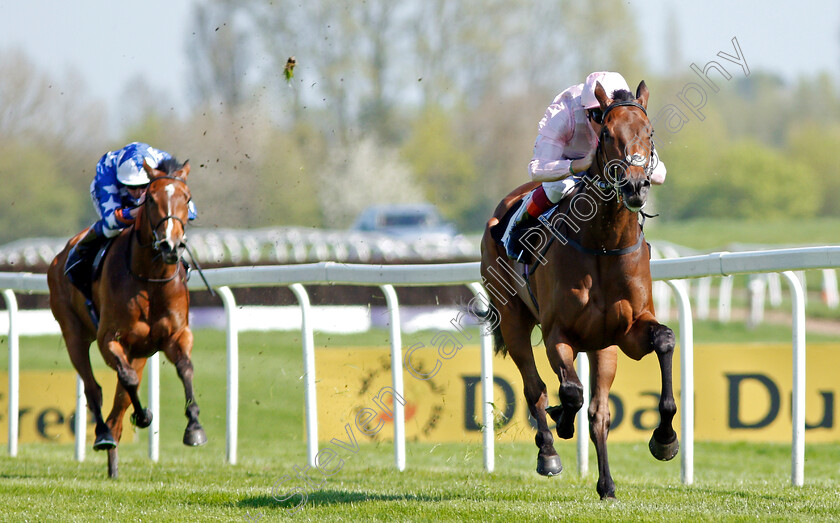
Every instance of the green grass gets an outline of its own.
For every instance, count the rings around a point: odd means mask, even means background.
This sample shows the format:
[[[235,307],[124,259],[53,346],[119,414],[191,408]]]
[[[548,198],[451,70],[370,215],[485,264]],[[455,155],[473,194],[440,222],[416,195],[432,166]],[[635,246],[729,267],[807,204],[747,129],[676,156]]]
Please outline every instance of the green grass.
[[[342,450],[343,468],[315,488],[297,480],[288,485],[300,487],[307,498],[296,515],[289,515],[303,499],[301,494],[282,502],[273,497],[273,484],[307,464],[303,427],[300,339],[295,333],[246,333],[240,339],[240,383],[239,464],[225,465],[224,334],[216,331],[198,331],[194,351],[197,395],[210,443],[195,450],[179,444],[184,427],[183,392],[171,363],[162,368],[161,460],[155,464],[146,459],[146,432],[140,430],[140,441],[120,446],[120,479],[107,480],[104,454],[89,452],[85,463],[74,462],[72,445],[22,444],[18,458],[0,457],[0,521],[244,521],[249,517],[266,521],[291,519],[323,521],[390,521],[439,520],[524,521],[556,519],[567,521],[618,520],[624,521],[827,520],[840,518],[840,446],[809,444],[806,448],[806,484],[802,489],[790,487],[790,445],[696,443],[694,486],[681,484],[679,459],[664,464],[649,456],[645,442],[610,444],[611,465],[619,501],[600,502],[595,490],[596,466],[592,450],[588,477],[578,477],[573,441],[556,445],[567,470],[558,478],[542,478],[534,472],[536,450],[532,444],[497,444],[495,473],[484,473],[480,444],[407,444],[407,470],[401,473],[393,467],[393,447],[388,443],[361,444],[357,455]],[[21,366],[25,369],[68,369],[70,365],[56,336],[21,339]],[[702,322],[696,326],[697,341],[788,340],[790,328],[766,326],[746,334],[735,324],[725,326]],[[383,330],[355,336],[316,336],[316,346],[387,345],[387,335]]]
[[[649,242],[666,241],[687,247],[707,251],[722,250],[732,243],[776,245],[780,246],[805,245],[835,245],[840,243],[840,218],[785,219],[757,221],[706,218],[682,221],[670,221],[662,219],[651,219],[645,223],[645,232]]]
[[[792,331],[789,324],[785,325],[766,323],[750,328],[742,321],[734,321],[728,324],[722,324],[718,322],[694,320],[693,328],[695,344],[705,342],[724,343],[742,343],[771,342],[790,343],[792,338]],[[806,331],[806,342],[838,342],[838,335]],[[677,317],[667,323],[679,335],[679,327]]]
[[[272,492],[272,486],[285,475],[305,466],[304,449],[298,445],[288,445],[279,437],[263,447],[244,447],[242,462],[234,467],[221,464],[219,448],[182,449],[166,444],[160,464],[149,463],[139,445],[123,446],[121,456],[122,476],[117,482],[105,479],[101,455],[79,464],[72,461],[68,447],[25,446],[19,458],[2,460],[3,520],[10,521],[229,521],[259,518],[266,522],[286,519],[301,504],[295,518],[322,521],[399,520],[459,520],[532,521],[552,519],[587,521],[608,519],[625,521],[826,520],[839,518],[837,468],[840,451],[833,445],[810,445],[807,450],[807,484],[800,489],[789,486],[789,450],[785,445],[700,444],[696,445],[696,483],[689,487],[680,483],[678,462],[662,464],[650,457],[644,444],[615,444],[610,446],[611,462],[619,501],[601,502],[594,490],[595,472],[584,478],[577,475],[571,444],[557,445],[567,468],[559,478],[541,478],[533,471],[535,452],[530,444],[500,444],[497,449],[496,472],[487,475],[482,469],[480,450],[473,445],[409,444],[407,470],[401,473],[393,469],[390,445],[364,445],[335,475],[285,501],[277,501],[286,490]]]

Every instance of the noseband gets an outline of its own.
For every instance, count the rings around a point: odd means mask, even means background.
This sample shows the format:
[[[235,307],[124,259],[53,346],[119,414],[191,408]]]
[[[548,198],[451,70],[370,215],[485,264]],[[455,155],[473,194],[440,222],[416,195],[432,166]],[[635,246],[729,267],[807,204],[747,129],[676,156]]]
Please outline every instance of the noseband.
[[[628,207],[621,194],[620,186],[625,183],[627,167],[632,166],[639,166],[644,165],[646,179],[650,181],[654,165],[655,151],[652,130],[650,140],[651,144],[650,151],[645,163],[642,157],[635,155],[609,160],[603,146],[604,139],[610,134],[605,124],[607,116],[614,108],[625,106],[638,108],[647,116],[647,111],[643,106],[633,101],[622,101],[611,104],[604,112],[601,120],[602,126],[599,138],[598,149],[598,171],[605,174],[608,180],[612,180],[612,183],[599,179],[592,180],[594,185],[603,191],[610,191],[615,193],[617,202],[623,203],[627,209],[635,213],[642,209],[635,210]],[[611,172],[612,168],[620,168],[622,176],[612,176]]]

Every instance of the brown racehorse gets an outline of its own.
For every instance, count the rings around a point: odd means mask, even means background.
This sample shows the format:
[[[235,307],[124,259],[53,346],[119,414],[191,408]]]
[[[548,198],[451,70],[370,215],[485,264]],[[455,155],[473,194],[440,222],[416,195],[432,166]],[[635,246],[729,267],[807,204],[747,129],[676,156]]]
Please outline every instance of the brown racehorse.
[[[615,498],[615,487],[608,465],[606,441],[610,425],[608,394],[616,372],[617,347],[635,361],[655,351],[661,368],[660,423],[653,433],[649,447],[655,458],[670,461],[678,452],[678,440],[672,424],[676,409],[672,388],[672,356],[675,343],[674,331],[656,321],[651,291],[650,252],[637,217],[648,196],[653,161],[652,128],[646,113],[648,90],[642,81],[635,96],[626,91],[618,91],[610,98],[599,83],[595,91],[604,118],[595,160],[585,176],[584,186],[563,201],[552,219],[542,219],[543,225],[530,231],[523,240],[535,261],[529,265],[509,261],[496,239],[509,210],[538,184],[524,184],[503,199],[488,222],[482,241],[481,274],[499,321],[492,327],[497,352],[509,353],[522,375],[526,401],[537,426],[537,472],[551,477],[563,470],[546,419],[546,412],[557,422],[557,436],[567,439],[574,435],[574,416],[583,404],[583,389],[573,363],[578,352],[587,352],[591,371],[590,436],[596,448],[599,474],[597,490],[601,498]],[[532,330],[537,323],[541,328],[549,361],[560,382],[560,406],[549,407],[546,386],[538,374],[530,339]]]
[[[188,206],[191,196],[186,182],[190,169],[189,162],[179,165],[173,160],[166,160],[156,170],[143,163],[151,182],[134,225],[124,230],[115,238],[104,259],[100,277],[93,284],[93,299],[101,321],[97,329],[88,313],[84,297],[65,276],[64,269],[68,251],[87,231],[75,236],[54,259],[48,271],[51,309],[60,326],[72,362],[84,383],[87,402],[96,422],[94,450],[108,450],[109,477],[117,477],[117,444],[121,438],[123,418],[130,402],[133,407],[132,422],[143,429],[151,423],[151,412],[141,406],[138,389],[146,359],[161,350],[175,366],[185,389],[188,424],[183,439],[185,445],[196,446],[206,444],[206,435],[198,420],[199,410],[193,392],[193,367],[190,359],[193,337],[188,322],[189,299],[184,268],[180,262],[185,246],[185,225],[188,219]],[[117,372],[118,381],[113,407],[106,421],[101,414],[102,392],[92,373],[89,350],[94,339],[106,363]]]

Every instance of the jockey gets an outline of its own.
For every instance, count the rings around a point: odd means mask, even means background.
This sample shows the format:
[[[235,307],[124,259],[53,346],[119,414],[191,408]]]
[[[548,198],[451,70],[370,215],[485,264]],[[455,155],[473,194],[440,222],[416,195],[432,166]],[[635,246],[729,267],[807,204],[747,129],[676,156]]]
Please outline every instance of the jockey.
[[[593,162],[602,124],[602,112],[598,101],[594,94],[597,83],[601,84],[608,96],[612,99],[614,91],[623,90],[630,92],[627,82],[618,72],[594,72],[587,77],[584,83],[573,86],[560,93],[548,107],[539,124],[539,133],[535,141],[533,157],[528,167],[531,180],[543,183],[526,196],[516,213],[510,220],[502,239],[507,255],[516,261],[522,254],[521,238],[527,228],[524,224],[535,219],[560,201],[574,189]],[[655,184],[663,184],[666,173],[665,165],[657,159],[650,181]]]
[[[90,187],[91,197],[96,211],[100,219],[87,229],[87,233],[70,249],[65,266],[65,272],[72,283],[81,290],[90,301],[91,267],[94,256],[105,241],[118,235],[121,230],[133,224],[140,206],[144,202],[146,190],[150,181],[143,167],[144,158],[149,167],[156,168],[161,162],[172,158],[169,153],[153,148],[145,143],[133,142],[119,150],[106,152],[96,165],[96,173]],[[194,203],[189,201],[189,219],[194,220],[196,215]]]

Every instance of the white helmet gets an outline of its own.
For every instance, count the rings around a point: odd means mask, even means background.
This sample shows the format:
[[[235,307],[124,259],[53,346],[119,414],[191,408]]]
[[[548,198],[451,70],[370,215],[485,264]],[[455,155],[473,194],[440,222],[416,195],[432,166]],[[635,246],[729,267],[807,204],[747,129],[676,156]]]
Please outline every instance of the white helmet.
[[[581,103],[584,109],[598,108],[600,104],[595,96],[595,90],[597,83],[600,83],[606,92],[607,95],[610,99],[615,90],[625,90],[632,93],[626,81],[620,73],[602,71],[604,72],[596,72],[592,73],[586,78],[581,95]]]
[[[129,186],[140,186],[147,185],[150,181],[147,174],[143,168],[144,155],[141,147],[127,147],[121,153],[117,160],[117,179],[122,185]],[[158,163],[152,158],[147,158],[147,163],[154,168]]]

